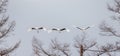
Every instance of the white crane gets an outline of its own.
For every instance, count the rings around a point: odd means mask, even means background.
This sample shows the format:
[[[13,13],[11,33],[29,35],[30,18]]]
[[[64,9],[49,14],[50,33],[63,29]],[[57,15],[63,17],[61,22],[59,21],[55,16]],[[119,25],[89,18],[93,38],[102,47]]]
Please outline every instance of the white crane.
[[[43,30],[46,31],[46,28],[44,27],[32,27],[27,30],[29,31],[31,31],[36,30],[39,34],[39,30]]]
[[[60,28],[62,29],[57,28],[53,28],[50,30],[48,30],[48,34],[49,33],[53,31],[63,32],[62,31],[70,32],[70,30],[65,28]]]
[[[70,32],[70,30],[65,28],[62,28],[58,31],[65,31]]]
[[[89,28],[94,27],[96,25],[88,26],[88,27],[82,28],[82,27],[76,27],[78,29],[82,31],[88,30]],[[75,27],[75,26],[74,26]]]
[[[76,28],[81,30],[82,31],[89,29],[90,27],[89,26],[85,28],[76,27]]]

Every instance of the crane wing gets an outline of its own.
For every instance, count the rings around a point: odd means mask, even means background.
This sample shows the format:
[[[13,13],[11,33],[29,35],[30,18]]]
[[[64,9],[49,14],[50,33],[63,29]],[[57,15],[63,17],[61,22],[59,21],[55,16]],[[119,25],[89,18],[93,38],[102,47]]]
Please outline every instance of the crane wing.
[[[82,30],[84,30],[79,27],[75,27],[78,29]]]

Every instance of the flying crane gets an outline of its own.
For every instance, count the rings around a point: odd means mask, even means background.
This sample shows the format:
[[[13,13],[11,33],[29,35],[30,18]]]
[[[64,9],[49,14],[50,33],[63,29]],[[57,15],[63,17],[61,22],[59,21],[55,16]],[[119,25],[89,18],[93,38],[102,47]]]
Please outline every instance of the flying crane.
[[[46,28],[44,27],[32,27],[27,30],[30,31],[36,30],[37,32],[38,34],[39,32],[39,30],[43,30],[46,31]]]

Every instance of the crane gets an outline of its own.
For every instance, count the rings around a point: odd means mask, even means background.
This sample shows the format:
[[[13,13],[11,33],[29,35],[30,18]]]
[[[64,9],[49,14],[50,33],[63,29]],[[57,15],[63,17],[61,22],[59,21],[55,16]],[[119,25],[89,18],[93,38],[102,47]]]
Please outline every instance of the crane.
[[[37,32],[38,34],[39,32],[39,30],[43,30],[46,31],[46,28],[44,27],[32,27],[27,30],[30,31],[36,30]]]
[[[70,30],[65,28],[53,28],[47,32],[49,33],[53,31],[64,32],[62,31],[70,32]]]

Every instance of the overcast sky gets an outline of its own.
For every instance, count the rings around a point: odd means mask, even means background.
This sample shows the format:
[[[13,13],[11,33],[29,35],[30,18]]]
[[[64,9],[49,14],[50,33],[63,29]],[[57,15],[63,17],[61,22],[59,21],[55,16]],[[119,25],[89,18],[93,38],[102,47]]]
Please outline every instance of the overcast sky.
[[[110,14],[107,8],[106,4],[111,2],[111,0],[10,0],[8,6],[8,13],[10,17],[10,20],[14,20],[16,21],[16,25],[14,33],[15,34],[14,37],[18,39],[22,40],[22,42],[19,49],[17,51],[16,49],[16,54],[13,55],[16,56],[30,56],[32,54],[31,41],[32,37],[35,36],[41,40],[42,41],[47,43],[48,42],[53,38],[56,37],[65,42],[69,42],[73,41],[74,37],[79,34],[77,30],[78,29],[76,29],[72,27],[73,25],[80,26],[85,26],[96,25],[96,27],[97,27],[99,23],[103,20],[107,18],[109,18]],[[56,27],[61,27],[59,28],[65,27],[71,29],[71,32],[69,33],[65,33],[65,32],[60,34],[56,32],[51,33],[49,34],[46,32],[41,32],[38,34],[35,33],[37,32],[27,32],[27,28],[34,26],[44,26],[49,28]],[[96,30],[92,29],[90,29],[94,31],[94,32],[98,32]],[[98,36],[93,34],[95,38],[95,36]]]

